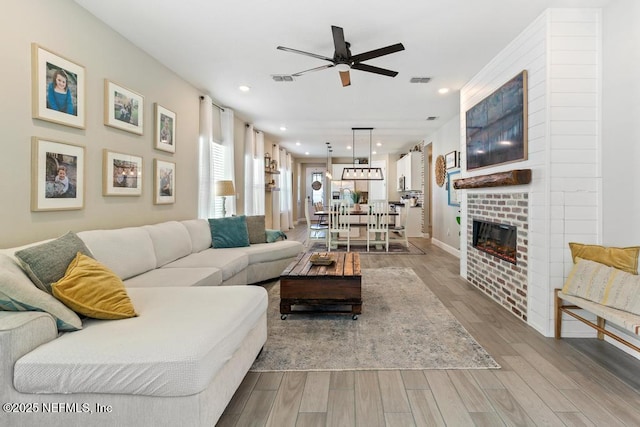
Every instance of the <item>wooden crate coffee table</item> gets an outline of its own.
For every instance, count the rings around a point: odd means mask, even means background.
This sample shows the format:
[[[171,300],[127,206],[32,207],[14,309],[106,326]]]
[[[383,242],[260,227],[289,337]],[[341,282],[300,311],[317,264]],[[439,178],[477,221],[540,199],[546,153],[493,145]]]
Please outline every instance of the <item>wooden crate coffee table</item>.
[[[280,277],[280,311],[282,320],[286,319],[288,314],[299,312],[310,313],[349,313],[355,321],[361,312],[362,303],[361,294],[361,271],[359,254],[351,252],[332,252],[327,255],[333,258],[334,262],[328,266],[320,265],[312,265],[310,259],[314,252],[307,252],[299,255],[284,271]],[[306,306],[304,310],[292,311],[292,305]],[[340,307],[351,306],[350,310],[340,309]]]

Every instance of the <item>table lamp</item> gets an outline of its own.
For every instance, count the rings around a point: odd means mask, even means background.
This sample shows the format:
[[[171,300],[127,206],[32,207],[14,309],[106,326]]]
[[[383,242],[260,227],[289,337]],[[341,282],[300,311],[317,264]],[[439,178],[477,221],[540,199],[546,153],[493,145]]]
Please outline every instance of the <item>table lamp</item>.
[[[234,185],[232,180],[220,180],[215,182],[215,196],[222,196],[222,213],[223,217],[226,217],[226,196],[234,196],[235,192]]]

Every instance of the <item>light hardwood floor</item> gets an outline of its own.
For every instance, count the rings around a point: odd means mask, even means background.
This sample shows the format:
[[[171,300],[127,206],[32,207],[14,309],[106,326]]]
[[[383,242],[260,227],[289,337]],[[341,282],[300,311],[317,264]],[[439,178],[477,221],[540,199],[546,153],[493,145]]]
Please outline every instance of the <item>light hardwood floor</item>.
[[[640,361],[605,343],[592,339],[564,339],[559,341],[544,337],[492,301],[459,277],[459,260],[430,243],[430,239],[409,239],[425,250],[426,255],[383,255],[361,254],[362,268],[400,266],[412,268],[473,336],[503,367],[497,370],[352,371],[248,373],[217,425],[221,427],[234,426],[363,426],[499,426],[504,425],[543,426],[640,426]],[[289,239],[304,241],[307,231],[301,226],[288,233]]]

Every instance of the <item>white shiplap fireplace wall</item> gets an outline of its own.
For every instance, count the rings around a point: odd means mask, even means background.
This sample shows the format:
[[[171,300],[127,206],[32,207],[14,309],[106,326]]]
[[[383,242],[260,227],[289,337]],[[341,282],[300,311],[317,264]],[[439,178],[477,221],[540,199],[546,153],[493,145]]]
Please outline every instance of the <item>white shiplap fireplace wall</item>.
[[[572,264],[567,242],[599,243],[601,239],[601,148],[600,123],[601,83],[601,11],[597,9],[548,9],[502,51],[461,90],[461,158],[465,159],[465,112],[524,69],[528,71],[528,160],[467,172],[463,161],[461,169],[462,178],[516,169],[532,168],[532,182],[527,185],[462,191],[462,212],[466,212],[466,195],[473,193],[528,193],[529,213],[527,292],[527,323],[546,336],[553,335],[553,289],[562,286]],[[564,336],[592,336],[592,332],[577,322],[566,321],[563,326]],[[461,234],[461,276],[467,278],[467,262],[470,246],[466,233]],[[466,231],[470,218],[463,214],[461,228]]]

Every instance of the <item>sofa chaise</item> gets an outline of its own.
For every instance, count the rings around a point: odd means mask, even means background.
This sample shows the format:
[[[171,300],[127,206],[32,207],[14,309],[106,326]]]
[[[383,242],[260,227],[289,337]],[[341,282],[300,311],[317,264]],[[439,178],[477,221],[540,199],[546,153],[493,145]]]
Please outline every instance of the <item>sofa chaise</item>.
[[[230,248],[213,248],[208,220],[187,220],[109,230],[88,230],[76,234],[95,259],[113,271],[124,283],[126,291],[138,315],[120,320],[82,319],[80,331],[59,332],[61,323],[74,323],[58,310],[66,308],[52,296],[36,288],[17,261],[15,253],[25,247],[0,250],[0,290],[6,294],[6,283],[45,300],[53,309],[37,311],[0,311],[0,399],[4,405],[0,415],[0,425],[117,426],[214,426],[266,341],[267,293],[261,286],[217,286],[250,284],[274,278],[302,251],[302,243],[287,240]]]

